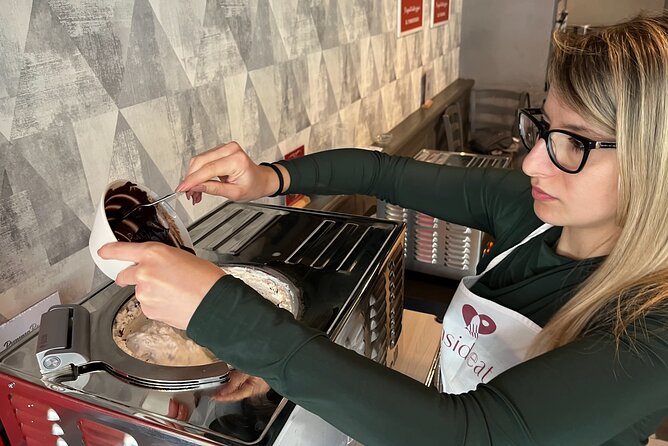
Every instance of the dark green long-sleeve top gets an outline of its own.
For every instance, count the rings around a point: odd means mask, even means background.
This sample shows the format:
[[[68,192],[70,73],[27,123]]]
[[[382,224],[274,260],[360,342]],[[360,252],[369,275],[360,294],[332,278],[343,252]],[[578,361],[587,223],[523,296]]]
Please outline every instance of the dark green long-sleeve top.
[[[189,323],[188,334],[197,342],[211,349],[217,356],[249,374],[263,377],[276,391],[319,416],[368,446],[413,445],[534,445],[642,445],[668,412],[668,338],[666,317],[648,315],[644,321],[647,332],[639,333],[632,347],[624,341],[618,350],[613,337],[601,328],[576,341],[518,365],[473,391],[459,395],[442,394],[329,341],[326,336],[295,321],[289,312],[277,309],[236,278],[224,276],[210,289]],[[528,178],[519,171],[446,167],[373,152],[346,149],[320,153],[284,163],[291,176],[290,192],[313,194],[368,194],[442,219],[487,231],[498,240],[492,252],[478,266],[483,269],[491,257],[520,241],[541,223],[534,213]],[[523,314],[542,326],[571,297],[575,287],[601,262],[600,258],[580,262],[556,255],[552,248],[562,228],[554,228],[526,243],[475,284],[474,292]]]

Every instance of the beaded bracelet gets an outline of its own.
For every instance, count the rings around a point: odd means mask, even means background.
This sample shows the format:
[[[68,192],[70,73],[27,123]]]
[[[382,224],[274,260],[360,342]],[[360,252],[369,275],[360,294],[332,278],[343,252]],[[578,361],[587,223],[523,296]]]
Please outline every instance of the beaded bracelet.
[[[283,191],[284,185],[284,179],[282,174],[279,168],[275,165],[271,163],[263,162],[259,165],[262,166],[267,166],[274,170],[274,171],[277,175],[279,180],[279,186],[277,191],[273,194],[268,197],[275,197],[281,195]]]

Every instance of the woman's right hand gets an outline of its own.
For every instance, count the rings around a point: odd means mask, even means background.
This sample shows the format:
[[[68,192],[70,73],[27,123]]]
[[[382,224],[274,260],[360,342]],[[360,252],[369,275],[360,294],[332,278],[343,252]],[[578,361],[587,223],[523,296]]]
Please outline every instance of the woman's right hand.
[[[200,202],[203,193],[225,197],[234,201],[248,201],[271,195],[276,192],[279,186],[279,180],[277,175],[270,167],[257,165],[236,142],[231,142],[207,151],[192,158],[185,177],[175,190],[179,192],[186,192],[187,198],[192,198],[194,204]],[[287,170],[281,166],[277,166],[283,174],[284,180],[289,180]],[[290,183],[284,184],[284,191]]]

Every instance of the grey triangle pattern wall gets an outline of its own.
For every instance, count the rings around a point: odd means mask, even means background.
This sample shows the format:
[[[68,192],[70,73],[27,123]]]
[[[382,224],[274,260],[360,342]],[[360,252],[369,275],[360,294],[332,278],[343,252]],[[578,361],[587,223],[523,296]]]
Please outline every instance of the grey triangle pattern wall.
[[[425,0],[425,27],[419,32],[397,38],[397,1],[388,0],[12,0],[0,10],[0,282],[0,322],[10,318],[57,289],[63,302],[75,302],[107,281],[90,260],[87,244],[95,208],[107,183],[124,177],[146,185],[161,195],[177,186],[191,156],[233,139],[239,142],[256,162],[273,161],[302,144],[311,152],[333,147],[370,145],[375,134],[387,131],[420,107],[420,76],[427,71],[432,92],[441,91],[458,77],[461,0],[452,0],[449,22],[433,29],[428,23],[430,0]],[[222,202],[209,197],[196,208],[184,200],[175,203],[176,210],[187,223],[194,222]]]

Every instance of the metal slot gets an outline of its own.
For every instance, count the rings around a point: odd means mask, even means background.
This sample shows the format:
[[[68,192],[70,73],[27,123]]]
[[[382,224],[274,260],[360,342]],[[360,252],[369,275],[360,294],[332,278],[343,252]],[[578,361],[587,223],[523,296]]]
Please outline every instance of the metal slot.
[[[237,215],[243,211],[241,209],[231,210],[230,209],[230,213],[225,215],[225,216],[221,221],[213,216],[204,221],[196,226],[189,232],[193,238],[193,242],[196,243],[208,237],[218,229],[226,224],[230,220],[237,216]],[[199,234],[196,236],[194,235]]]
[[[390,269],[390,273],[394,272],[395,274],[399,274],[403,270],[404,264],[404,258],[402,254],[401,250],[396,250],[393,255],[388,262]]]
[[[393,308],[392,311],[394,311],[395,315],[395,316],[391,318],[390,322],[392,326],[392,328],[396,330],[396,327],[400,327],[403,315],[403,312]]]
[[[377,282],[373,285],[369,301],[370,306],[378,305],[378,302],[384,300],[385,292],[385,282],[384,277],[381,276]]]
[[[304,263],[304,258],[308,253],[312,253],[314,245],[318,243],[319,240],[323,244],[322,238],[336,223],[332,220],[323,220],[316,228],[297,248],[294,252],[290,254],[286,260],[286,263],[295,264],[300,263]]]
[[[338,271],[343,271],[350,272],[354,268],[357,263],[357,254],[360,250],[365,240],[370,234],[372,231],[372,227],[367,227],[361,235],[359,239],[357,239],[355,243],[346,256],[341,262],[337,268]]]
[[[448,233],[459,234],[470,234],[474,231],[471,228],[463,226],[451,224],[446,223],[446,229]]]
[[[442,257],[445,261],[456,261],[460,262],[467,261],[471,258],[471,254],[469,249],[463,249],[465,250],[457,249],[446,249]]]
[[[415,256],[414,259],[415,261],[423,263],[432,264],[436,263],[436,257],[434,256]]]
[[[468,254],[470,251],[470,247],[471,247],[470,243],[459,244],[451,243],[444,243],[444,251],[446,256],[457,255],[455,256],[460,256],[464,254]]]
[[[332,224],[324,230],[322,234],[310,244],[305,249],[300,263],[313,267],[317,264],[320,264],[321,269],[326,265],[328,259],[323,257],[329,248],[333,246],[336,250],[336,246],[332,244],[341,232],[343,228],[338,226],[337,224]],[[333,255],[330,251],[329,256]]]
[[[461,261],[470,256],[470,247],[464,247],[450,246],[446,245],[445,248],[443,257],[450,260],[457,260]]]
[[[335,255],[341,248],[341,240],[349,238],[359,226],[357,224],[345,223],[331,239],[315,260],[311,264],[311,266],[317,269],[322,269],[327,266]],[[314,250],[318,248],[315,246]]]
[[[391,293],[395,293],[393,299],[395,299],[400,295],[398,294],[403,293],[404,280],[404,276],[402,274],[397,280],[390,283],[390,287]]]
[[[258,236],[276,219],[277,215],[272,215],[264,213],[259,213],[251,220],[238,232],[234,234],[215,248],[219,251],[236,255]]]
[[[246,222],[257,215],[256,211],[242,209],[236,211],[227,218],[218,226],[214,230],[210,232],[199,246],[200,248],[205,249],[215,250],[217,246],[222,245],[221,241],[227,240],[232,235],[241,229]]]
[[[230,240],[238,234],[250,226],[261,214],[260,212],[249,211],[240,216],[238,221],[235,221],[233,226],[228,228],[220,233],[217,232],[219,239],[218,243],[215,244],[212,249],[218,251],[222,247]]]
[[[376,305],[370,307],[369,312],[369,317],[371,321],[375,320],[377,321],[381,319],[385,319],[386,305],[386,300],[381,298]]]
[[[467,249],[471,248],[471,239],[465,240],[467,239],[461,240],[457,240],[453,238],[446,238],[443,243],[443,247],[447,250],[463,251]]]
[[[462,268],[468,267],[470,263],[469,259],[454,260],[448,259],[446,259],[442,262],[446,265],[451,267]]]
[[[386,203],[384,208],[385,210],[385,218],[395,221],[405,221],[406,217],[406,210],[402,207]]]
[[[415,255],[421,257],[435,255],[438,251],[437,246],[435,245],[430,244],[425,246],[419,245],[415,247]]]
[[[424,242],[434,242],[438,240],[438,231],[436,228],[416,227],[414,233],[415,239]]]
[[[491,162],[491,160],[482,158],[478,160],[477,159],[476,167],[486,167],[490,166]]]
[[[443,241],[443,246],[446,252],[448,251],[457,252],[461,252],[468,251],[471,246],[471,242],[470,237],[462,240],[458,240],[453,238],[448,238]]]
[[[447,242],[462,243],[470,242],[472,238],[470,234],[466,234],[453,232],[454,233],[446,234],[443,238],[442,236],[443,241],[447,243]]]
[[[400,307],[403,300],[403,299],[396,296],[394,300],[391,301],[390,310],[390,314],[392,317],[392,319],[396,319],[394,317],[397,313],[401,313],[401,309]]]
[[[380,326],[380,329],[371,332],[370,341],[371,339],[372,348],[378,345],[386,345],[387,335],[387,330],[384,324]]]
[[[387,350],[386,348],[381,351],[376,360],[377,362],[381,364],[386,365],[386,360]]]
[[[463,248],[458,249],[446,246],[445,252],[443,257],[447,260],[455,260],[462,261],[470,258],[470,248]]]
[[[386,325],[387,319],[384,313],[383,314],[379,314],[378,317],[372,318],[369,322],[369,326],[371,331],[375,331],[379,329],[379,327],[383,327]]]

